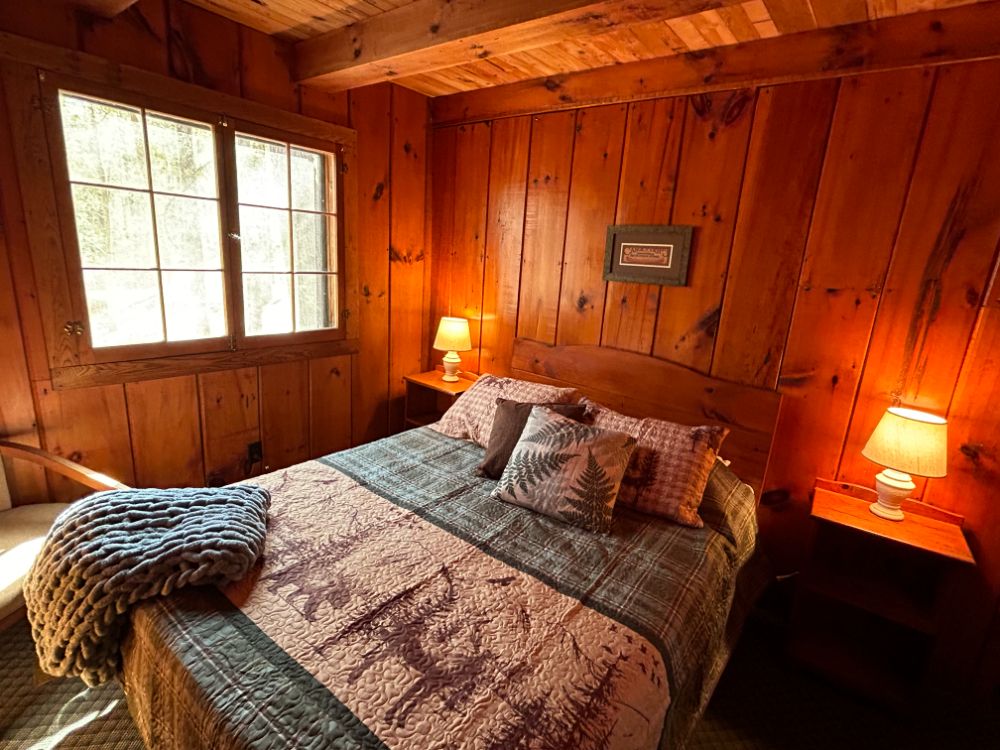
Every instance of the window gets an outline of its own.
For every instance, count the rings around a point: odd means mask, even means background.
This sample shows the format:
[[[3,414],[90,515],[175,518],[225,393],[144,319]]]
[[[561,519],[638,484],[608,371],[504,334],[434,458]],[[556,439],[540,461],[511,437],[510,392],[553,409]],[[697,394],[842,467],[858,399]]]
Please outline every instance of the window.
[[[94,362],[121,358],[279,343],[288,337],[311,340],[339,337],[341,285],[338,213],[338,145],[241,122],[227,122],[222,116],[116,100],[84,90],[54,87],[62,149],[68,190],[62,201],[72,215],[72,232],[65,232],[71,269],[79,266],[75,305]]]
[[[212,126],[62,92],[60,102],[67,163],[92,346],[100,347],[222,337],[228,333],[225,312],[218,184],[216,173],[214,136]]]
[[[284,333],[337,327],[337,259],[330,238],[336,235],[336,203],[335,182],[328,179],[327,166],[331,155],[293,146],[288,143],[237,133],[235,141],[245,327],[248,335]]]

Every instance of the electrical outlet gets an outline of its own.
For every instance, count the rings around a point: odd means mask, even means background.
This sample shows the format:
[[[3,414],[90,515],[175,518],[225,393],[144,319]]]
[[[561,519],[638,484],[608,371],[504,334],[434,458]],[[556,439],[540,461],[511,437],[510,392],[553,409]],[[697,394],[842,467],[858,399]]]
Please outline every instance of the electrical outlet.
[[[259,441],[248,444],[247,449],[247,460],[249,464],[261,463],[263,459],[262,443]]]

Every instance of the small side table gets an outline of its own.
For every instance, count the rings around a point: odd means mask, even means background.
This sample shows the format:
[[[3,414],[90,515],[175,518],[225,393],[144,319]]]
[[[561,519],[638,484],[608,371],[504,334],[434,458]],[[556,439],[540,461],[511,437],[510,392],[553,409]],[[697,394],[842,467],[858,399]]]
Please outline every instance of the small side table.
[[[789,645],[789,654],[803,665],[871,699],[902,712],[914,709],[913,701],[934,685],[943,668],[940,638],[957,576],[967,573],[976,563],[961,529],[962,518],[930,506],[908,502],[904,521],[894,522],[877,517],[868,510],[874,491],[818,480],[810,513],[815,522],[813,543],[796,588]]]
[[[460,395],[470,388],[477,378],[474,374],[460,373],[458,382],[447,382],[442,380],[443,370],[438,369],[427,372],[405,376],[406,388],[404,419],[406,428],[425,426],[438,420]]]

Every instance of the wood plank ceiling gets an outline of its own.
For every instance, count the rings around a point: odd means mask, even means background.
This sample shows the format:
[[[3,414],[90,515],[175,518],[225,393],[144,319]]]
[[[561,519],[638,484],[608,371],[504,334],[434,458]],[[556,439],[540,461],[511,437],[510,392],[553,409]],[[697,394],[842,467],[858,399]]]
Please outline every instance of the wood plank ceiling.
[[[192,3],[299,46],[300,78],[325,88],[341,89],[390,78],[399,84],[432,97],[612,65],[669,56],[811,30],[972,3],[988,0],[687,0],[646,0],[640,3],[584,2],[537,0],[537,7],[548,6],[554,17],[561,13],[564,20],[539,32],[539,13],[515,8],[512,0],[311,0],[187,0]],[[458,27],[469,18],[470,28],[486,36],[490,45],[481,46],[472,33],[456,34],[451,47],[396,71],[392,62],[376,58],[361,75],[343,72],[348,63],[324,60],[324,45],[343,50],[354,44],[353,56],[361,67],[373,44],[366,44],[363,56],[360,41],[367,23],[398,19],[400,23],[379,27],[379,40],[391,47],[393,29],[401,29],[399,36],[414,36],[413,26],[428,18],[441,18]],[[531,30],[503,38],[497,18],[512,7],[510,22]],[[429,39],[439,32],[432,21],[428,35]],[[693,8],[700,12],[678,15]],[[417,12],[422,5],[429,13]],[[327,69],[337,75],[323,75]]]

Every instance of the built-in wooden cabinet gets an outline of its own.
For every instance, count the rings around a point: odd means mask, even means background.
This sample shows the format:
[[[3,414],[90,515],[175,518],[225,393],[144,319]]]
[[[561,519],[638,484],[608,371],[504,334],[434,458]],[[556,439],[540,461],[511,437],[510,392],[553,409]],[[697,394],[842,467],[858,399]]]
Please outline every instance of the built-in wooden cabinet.
[[[910,502],[903,522],[892,522],[873,515],[868,508],[870,500],[817,486],[811,512],[815,525],[810,555],[799,577],[793,609],[789,648],[791,655],[804,665],[874,701],[899,710],[911,709],[932,688],[937,686],[945,665],[941,663],[940,638],[958,577],[970,573],[975,561],[956,518]],[[872,491],[853,491],[860,496]]]
[[[406,429],[425,426],[439,420],[460,395],[470,388],[477,378],[474,374],[462,373],[457,382],[447,382],[442,379],[443,372],[439,370],[432,370],[428,372],[405,376],[406,390],[404,420]]]

